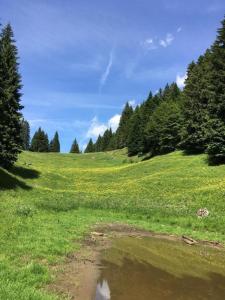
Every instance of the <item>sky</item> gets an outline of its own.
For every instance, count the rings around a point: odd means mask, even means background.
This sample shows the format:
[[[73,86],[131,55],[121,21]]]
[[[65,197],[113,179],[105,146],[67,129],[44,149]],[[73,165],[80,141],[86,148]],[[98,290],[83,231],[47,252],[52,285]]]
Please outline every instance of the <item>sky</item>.
[[[225,14],[225,0],[217,0],[96,0],[92,1],[82,0],[0,0],[0,23],[4,25],[10,21],[13,28],[19,53],[20,71],[22,76],[23,88],[22,104],[24,105],[23,114],[30,124],[32,135],[40,126],[46,131],[51,139],[55,131],[59,132],[62,152],[68,152],[74,139],[78,139],[81,149],[85,148],[90,137],[94,139],[110,127],[115,131],[118,125],[121,112],[126,102],[134,106],[144,101],[150,92],[156,93],[158,89],[169,83],[176,82],[183,89],[185,75],[188,64],[197,58],[215,41],[216,33]]]

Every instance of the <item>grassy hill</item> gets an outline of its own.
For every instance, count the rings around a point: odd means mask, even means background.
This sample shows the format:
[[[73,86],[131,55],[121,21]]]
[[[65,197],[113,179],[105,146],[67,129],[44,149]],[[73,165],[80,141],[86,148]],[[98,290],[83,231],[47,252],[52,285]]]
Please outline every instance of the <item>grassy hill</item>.
[[[79,242],[95,222],[110,222],[117,221],[131,224],[150,230],[179,234],[187,234],[197,238],[225,241],[225,204],[225,166],[207,166],[205,155],[191,156],[186,156],[179,152],[157,157],[147,161],[140,162],[138,158],[132,159],[127,158],[126,150],[103,153],[97,153],[80,155],[70,154],[43,154],[27,152],[22,153],[17,164],[10,172],[0,169],[0,299],[56,299],[40,289],[52,279],[49,267],[61,261],[69,253],[79,248]],[[205,206],[210,211],[209,218],[201,219],[197,218],[196,210]]]

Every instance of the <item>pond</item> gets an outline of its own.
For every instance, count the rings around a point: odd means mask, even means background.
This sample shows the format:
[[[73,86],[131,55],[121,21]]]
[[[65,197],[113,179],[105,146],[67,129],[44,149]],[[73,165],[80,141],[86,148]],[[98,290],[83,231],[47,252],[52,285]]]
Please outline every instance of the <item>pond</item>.
[[[193,246],[187,245],[181,241],[175,241],[153,237],[122,237],[114,240],[111,247],[102,251],[99,268],[100,272],[97,283],[96,290],[93,300],[173,300],[202,299],[225,300],[225,251],[211,247],[198,244]]]

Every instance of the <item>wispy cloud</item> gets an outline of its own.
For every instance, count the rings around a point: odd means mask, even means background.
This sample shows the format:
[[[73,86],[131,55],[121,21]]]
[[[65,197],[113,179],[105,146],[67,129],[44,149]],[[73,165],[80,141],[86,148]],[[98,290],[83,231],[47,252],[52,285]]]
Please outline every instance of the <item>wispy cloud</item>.
[[[101,92],[102,89],[106,82],[108,77],[110,74],[111,69],[113,64],[114,53],[114,49],[113,49],[110,51],[108,63],[105,70],[102,75],[100,80],[99,91]]]
[[[153,50],[157,49],[157,46],[154,39],[152,38],[148,38],[143,42],[141,43],[142,47],[147,50]]]
[[[159,41],[159,45],[165,48],[172,44],[173,40],[174,42],[174,38],[173,34],[169,33],[168,32],[165,39],[162,39]]]
[[[146,39],[142,42],[141,43],[142,48],[148,51],[158,49],[159,47],[160,46],[165,48],[172,44],[172,43],[175,39],[175,36],[171,33],[167,33],[165,38],[156,38],[158,37],[152,38],[148,38]],[[183,29],[180,27],[178,27],[176,31],[176,33],[178,33]]]
[[[186,72],[183,76],[178,74],[177,74],[176,78],[176,82],[179,88],[184,88],[185,84],[185,81],[187,77],[187,76]]]

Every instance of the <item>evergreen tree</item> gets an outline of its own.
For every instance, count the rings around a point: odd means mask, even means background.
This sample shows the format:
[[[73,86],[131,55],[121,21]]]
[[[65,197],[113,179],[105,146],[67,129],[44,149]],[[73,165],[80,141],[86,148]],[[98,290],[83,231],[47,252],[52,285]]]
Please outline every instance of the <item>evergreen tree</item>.
[[[128,147],[128,155],[131,156],[135,155],[142,152],[143,150],[142,146],[143,144],[143,140],[141,122],[141,111],[139,107],[140,106],[137,106],[130,121],[130,128],[127,145]]]
[[[31,144],[30,150],[34,152],[48,152],[49,150],[49,143],[47,134],[40,128],[36,131],[32,139]]]
[[[102,140],[102,151],[103,151],[112,150],[108,148],[111,148],[109,147],[112,136],[113,136],[111,128],[110,129],[106,129],[106,130],[103,135]]]
[[[80,154],[80,151],[79,146],[76,139],[75,139],[71,147],[70,152],[71,153],[75,153]]]
[[[108,150],[115,150],[116,148],[116,134],[114,133],[112,133],[112,137],[111,135],[110,141],[108,145]]]
[[[117,148],[119,149],[123,148],[127,146],[128,137],[129,133],[129,122],[131,117],[133,113],[133,109],[131,105],[128,104],[130,103],[126,103],[126,104],[122,112],[122,113],[117,131],[116,132],[116,138]]]
[[[148,145],[148,149],[152,156],[162,154],[168,153],[174,151],[177,147],[180,141],[180,131],[182,123],[180,104],[178,101],[174,101],[170,100],[171,101],[166,101],[161,103],[161,104],[155,111],[152,115],[150,120],[147,125],[146,130],[146,141]]]
[[[95,146],[95,150],[96,152],[100,152],[103,151],[103,144],[102,137],[103,136],[99,135],[97,140],[94,146]]]
[[[20,120],[21,116],[20,110],[23,108],[20,103],[21,93],[21,77],[18,70],[19,66],[18,61],[17,47],[16,49],[12,28],[9,24],[2,30],[0,37],[0,166],[8,168],[17,160],[17,157],[21,150],[21,124]]]
[[[92,139],[90,139],[86,148],[84,152],[87,153],[94,152],[95,151],[94,147],[95,149]]]
[[[205,151],[207,147],[209,140],[209,122],[208,106],[211,96],[210,86],[211,68],[211,55],[210,51],[206,51],[205,56],[200,56],[197,63],[192,62],[189,66],[187,74],[187,78],[183,96],[183,105],[182,109],[184,118],[184,125],[181,132],[182,138],[180,145],[180,147],[188,153],[200,153]]]
[[[22,119],[21,124],[21,133],[22,149],[25,150],[29,150],[30,144],[30,128],[29,124],[26,120]]]
[[[49,152],[60,152],[60,145],[58,132],[56,130],[56,132],[53,139],[51,141],[49,147]]]
[[[214,163],[225,163],[225,18],[222,22],[222,27],[218,31],[218,35],[211,49],[212,54],[211,56],[212,70],[212,74],[210,84],[211,90],[212,92],[209,103],[209,124],[210,128],[209,133],[209,141],[207,151],[208,152],[210,161]]]

